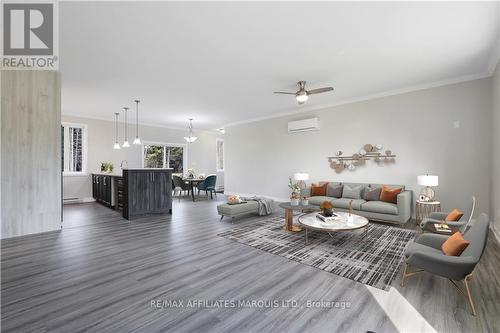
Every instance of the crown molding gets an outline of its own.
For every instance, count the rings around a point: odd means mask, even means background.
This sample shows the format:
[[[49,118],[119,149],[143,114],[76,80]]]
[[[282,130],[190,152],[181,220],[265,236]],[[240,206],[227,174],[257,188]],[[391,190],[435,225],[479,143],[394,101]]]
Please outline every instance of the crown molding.
[[[139,122],[139,125],[142,126],[150,127],[167,129],[181,131],[186,132],[189,130],[187,126],[185,127],[177,127],[160,124],[153,124],[145,122]],[[105,117],[93,116],[84,116],[76,114],[68,113],[62,113],[61,116],[74,117],[85,119],[89,119],[110,122],[114,123],[114,120]],[[218,131],[211,129],[196,129],[195,133],[214,133]],[[135,126],[135,123],[129,122],[129,125]],[[119,120],[118,122],[123,124],[125,122]]]
[[[371,100],[413,92],[449,85],[486,78],[491,76],[491,73],[487,72],[478,73],[470,75],[457,77],[425,84],[418,85],[372,94],[341,100],[335,102],[307,107],[299,107],[299,109],[292,110],[278,113],[261,117],[257,117],[237,122],[230,123],[223,126],[225,128],[271,119],[309,112],[321,110],[342,105],[344,105]]]

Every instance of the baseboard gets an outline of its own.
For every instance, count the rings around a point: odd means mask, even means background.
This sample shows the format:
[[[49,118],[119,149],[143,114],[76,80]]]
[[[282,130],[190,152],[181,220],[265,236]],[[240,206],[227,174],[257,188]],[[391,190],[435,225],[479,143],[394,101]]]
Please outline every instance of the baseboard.
[[[271,199],[276,202],[286,202],[290,200],[289,198],[282,198],[270,196],[263,194],[253,194],[247,193],[231,192],[225,191],[224,194],[227,195],[239,195],[243,197],[250,197],[254,196],[263,197]]]
[[[94,202],[95,200],[94,198],[90,197],[86,197],[84,198],[69,198],[63,199],[63,203],[66,204],[87,203],[90,202]]]

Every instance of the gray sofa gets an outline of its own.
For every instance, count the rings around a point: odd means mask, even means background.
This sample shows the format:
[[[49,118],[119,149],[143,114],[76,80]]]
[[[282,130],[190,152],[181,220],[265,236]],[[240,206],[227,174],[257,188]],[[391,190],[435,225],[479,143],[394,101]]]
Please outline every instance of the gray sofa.
[[[409,221],[411,217],[412,197],[412,192],[405,189],[404,185],[397,185],[385,184],[393,188],[399,187],[404,189],[397,197],[397,203],[395,204],[382,201],[368,201],[364,199],[364,196],[366,188],[375,188],[382,187],[382,184],[350,183],[329,182],[328,187],[335,187],[339,185],[346,185],[352,187],[362,186],[361,198],[356,199],[341,197],[338,198],[330,196],[311,196],[311,189],[310,185],[301,191],[301,195],[309,197],[309,204],[319,206],[322,202],[327,201],[332,202],[334,209],[342,211],[348,211],[349,203],[352,200],[353,213],[359,215],[363,216],[371,220],[403,224]]]

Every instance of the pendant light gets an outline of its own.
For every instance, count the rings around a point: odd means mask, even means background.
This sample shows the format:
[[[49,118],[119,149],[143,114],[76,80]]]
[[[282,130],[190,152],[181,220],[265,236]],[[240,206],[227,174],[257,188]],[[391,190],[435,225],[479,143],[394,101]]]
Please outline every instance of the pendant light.
[[[138,107],[140,100],[134,100],[134,101],[136,104],[136,136],[133,142],[134,145],[140,145],[141,143],[141,141],[139,137],[139,133],[138,116]]]
[[[125,117],[125,122],[124,120],[125,128],[125,134],[124,141],[122,145],[123,149],[124,148],[130,147],[130,145],[128,141],[128,107],[124,107]]]
[[[192,122],[193,118],[189,118],[189,136],[184,138],[188,143],[192,143],[197,140],[197,137],[195,136],[193,136],[192,126]]]
[[[118,119],[119,113],[117,112],[115,112],[115,142],[113,148],[116,149],[120,149],[120,144],[118,142]]]

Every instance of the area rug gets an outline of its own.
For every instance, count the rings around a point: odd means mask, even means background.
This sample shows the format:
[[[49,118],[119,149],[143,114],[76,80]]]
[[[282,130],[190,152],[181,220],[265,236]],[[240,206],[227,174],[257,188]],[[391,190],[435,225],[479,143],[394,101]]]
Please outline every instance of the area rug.
[[[329,234],[315,231],[308,233],[308,244],[305,246],[305,236],[304,231],[297,233],[286,232],[283,228],[284,218],[275,217],[251,224],[237,227],[217,235],[277,255],[374,287],[384,290],[388,290],[392,282],[397,275],[404,256],[404,252],[409,242],[415,238],[415,231],[387,225],[369,223],[366,235],[362,229]]]

